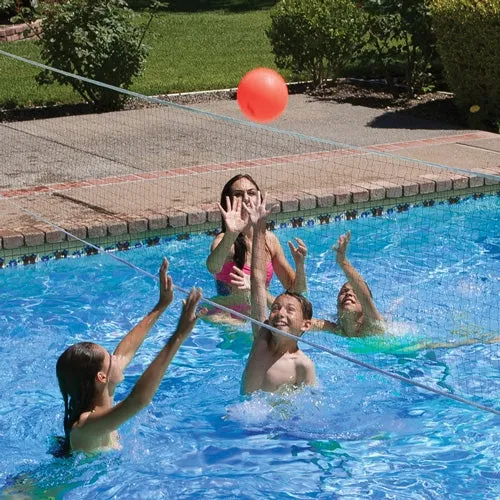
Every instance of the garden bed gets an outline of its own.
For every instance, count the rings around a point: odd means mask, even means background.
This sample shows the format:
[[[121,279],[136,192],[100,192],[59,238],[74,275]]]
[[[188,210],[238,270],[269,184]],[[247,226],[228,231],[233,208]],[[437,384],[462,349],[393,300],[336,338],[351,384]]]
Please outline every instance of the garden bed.
[[[24,23],[18,24],[0,24],[0,42],[8,42],[34,38],[41,34],[42,24],[41,19],[37,19],[32,23],[28,24]]]

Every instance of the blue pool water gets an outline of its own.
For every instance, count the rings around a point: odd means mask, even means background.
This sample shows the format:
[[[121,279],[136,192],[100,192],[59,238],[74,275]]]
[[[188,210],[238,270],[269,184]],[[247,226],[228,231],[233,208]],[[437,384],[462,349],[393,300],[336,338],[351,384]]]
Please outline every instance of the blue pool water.
[[[303,348],[315,362],[320,385],[289,395],[256,394],[251,397],[240,396],[240,379],[251,344],[249,325],[220,327],[200,322],[175,359],[151,405],[119,430],[124,449],[89,457],[80,454],[68,459],[54,459],[49,452],[52,437],[62,434],[63,407],[55,375],[55,361],[65,347],[80,340],[93,340],[111,349],[157,300],[157,282],[104,255],[1,270],[0,275],[0,481],[3,495],[18,493],[30,498],[283,498],[498,498],[500,494],[500,418],[369,371],[304,344]],[[309,294],[317,317],[333,317],[336,293],[343,281],[330,248],[340,234],[350,228],[353,234],[349,256],[367,280],[381,312],[388,318],[390,334],[383,338],[350,340],[322,333],[308,333],[307,339],[422,383],[497,408],[500,390],[500,346],[483,341],[500,333],[500,196],[414,209],[408,211],[275,232],[283,243],[297,235],[308,243]],[[172,240],[165,245],[118,254],[141,268],[156,274],[162,255],[169,256],[174,283],[184,287],[203,286],[207,297],[215,292],[213,281],[203,265],[212,238],[197,234],[187,241]],[[122,400],[173,329],[177,321],[182,293],[178,293],[174,303],[150,335],[129,368],[115,398]],[[419,342],[454,341],[472,337],[480,339],[477,344],[446,349],[413,349]],[[273,292],[279,292],[279,284],[273,281]]]

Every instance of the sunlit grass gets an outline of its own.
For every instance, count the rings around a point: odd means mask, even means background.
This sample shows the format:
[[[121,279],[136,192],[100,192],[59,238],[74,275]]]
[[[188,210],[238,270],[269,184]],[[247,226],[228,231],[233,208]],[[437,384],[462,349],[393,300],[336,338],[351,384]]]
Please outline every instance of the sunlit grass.
[[[194,13],[160,13],[155,17],[145,38],[145,42],[150,48],[143,74],[135,79],[130,90],[149,95],[188,91],[235,87],[245,72],[257,66],[275,67],[273,54],[264,30],[269,24],[269,11],[262,10],[242,13],[210,12]],[[81,98],[67,86],[52,85],[39,87],[34,76],[41,70],[0,54],[0,106],[5,107],[76,102]],[[32,40],[0,44],[0,49],[41,63],[39,47]],[[137,22],[144,25],[147,21],[148,13],[137,14]]]

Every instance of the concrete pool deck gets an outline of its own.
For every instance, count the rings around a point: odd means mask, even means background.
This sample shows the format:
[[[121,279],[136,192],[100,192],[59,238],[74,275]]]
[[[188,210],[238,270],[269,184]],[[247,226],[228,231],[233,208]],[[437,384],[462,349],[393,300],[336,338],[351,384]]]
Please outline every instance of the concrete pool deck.
[[[289,107],[274,127],[362,148],[361,150],[341,146],[330,152],[301,154],[299,162],[296,155],[262,158],[258,161],[201,162],[193,165],[173,165],[169,168],[137,170],[117,169],[105,158],[94,172],[87,169],[85,177],[81,175],[76,161],[52,162],[47,147],[40,141],[50,141],[52,147],[66,147],[78,136],[99,130],[105,135],[114,114],[89,115],[25,122],[1,123],[3,139],[0,147],[3,163],[0,175],[0,256],[46,245],[61,244],[71,238],[65,232],[31,216],[19,207],[38,214],[79,238],[93,241],[108,237],[125,239],[170,228],[179,232],[193,230],[219,222],[220,215],[216,205],[222,185],[236,173],[249,173],[262,181],[263,187],[280,205],[280,212],[293,213],[318,209],[334,211],[365,203],[385,203],[411,200],[419,196],[450,196],[471,192],[496,192],[500,173],[500,135],[482,131],[454,129],[445,124],[413,118],[407,115],[346,104],[318,103],[301,96],[291,96]],[[119,113],[121,126],[130,121],[134,143],[145,145],[136,148],[138,156],[129,161],[139,164],[149,143],[165,139],[151,137],[151,129],[141,123],[156,113],[154,109]],[[198,105],[199,109],[228,116],[239,117],[234,101],[214,101]],[[365,163],[383,159],[376,171],[369,174],[358,167],[361,154]],[[111,147],[124,147],[112,142],[123,127],[103,141]],[[81,148],[74,147],[84,165],[88,153]],[[330,162],[341,168],[325,169]],[[392,156],[379,157],[378,153],[386,153]],[[436,168],[434,164],[451,168]],[[321,168],[321,176],[314,173]],[[336,126],[325,127],[325,122]]]

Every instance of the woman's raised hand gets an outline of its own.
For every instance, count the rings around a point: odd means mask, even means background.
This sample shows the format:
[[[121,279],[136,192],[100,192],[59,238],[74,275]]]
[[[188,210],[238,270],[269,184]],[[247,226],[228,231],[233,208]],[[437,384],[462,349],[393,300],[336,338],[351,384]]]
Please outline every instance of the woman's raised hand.
[[[218,206],[225,223],[227,231],[240,234],[246,226],[248,222],[248,214],[242,210],[242,201],[241,197],[235,197],[232,199],[227,195],[226,200],[227,211],[219,203]]]
[[[290,250],[296,266],[300,263],[304,262],[307,255],[307,247],[305,243],[302,239],[296,237],[297,246],[295,247],[292,241],[289,241],[288,244]]]
[[[266,207],[267,201],[267,194],[262,195],[260,191],[258,193],[257,200],[254,202],[251,198],[248,203],[243,204],[243,209],[248,215],[253,226],[261,224],[265,224],[268,216],[276,205],[275,205],[268,210]]]

